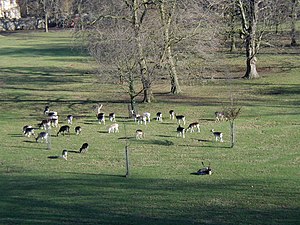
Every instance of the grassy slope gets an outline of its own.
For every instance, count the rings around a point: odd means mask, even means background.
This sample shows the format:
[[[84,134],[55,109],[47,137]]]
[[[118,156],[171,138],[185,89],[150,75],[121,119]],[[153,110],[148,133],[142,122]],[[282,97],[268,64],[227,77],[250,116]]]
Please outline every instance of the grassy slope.
[[[165,116],[164,122],[160,124],[154,121],[145,127],[140,125],[145,131],[146,138],[140,141],[134,140],[134,131],[138,126],[126,118],[127,114],[126,95],[109,84],[99,84],[97,79],[87,72],[92,68],[85,56],[69,49],[70,43],[69,34],[63,33],[32,33],[1,36],[0,63],[1,89],[0,122],[1,130],[0,185],[1,189],[0,216],[0,224],[183,224],[295,224],[299,219],[299,116],[300,112],[299,105],[299,56],[294,54],[271,55],[267,51],[260,55],[258,69],[263,68],[261,79],[254,81],[235,80],[210,81],[198,86],[182,86],[184,94],[175,97],[167,94],[168,86],[161,84],[155,86],[156,103],[149,105],[138,105],[140,112],[149,111],[154,115],[158,111],[162,111]],[[61,124],[66,123],[65,115],[72,113],[75,117],[72,133],[69,137],[55,137],[57,130],[52,129],[51,150],[47,150],[47,144],[34,142],[34,138],[24,138],[21,132],[22,126],[29,124],[34,125],[43,119],[42,110],[48,103],[53,110],[59,111]],[[229,125],[225,123],[214,124],[213,112],[222,108],[229,100],[231,93],[239,105],[243,107],[241,116],[236,120],[238,141],[234,149],[229,149]],[[185,140],[176,137],[176,123],[167,118],[167,113],[171,108],[187,116],[188,122],[200,121],[202,128],[201,133],[188,134]],[[106,126],[97,124],[92,108],[96,101],[104,103],[103,111],[107,113],[116,111],[121,133],[108,135],[106,131]],[[68,161],[46,158],[59,155],[63,149],[78,150],[83,142],[88,142],[91,146],[89,152],[83,155],[69,153]],[[125,135],[129,136],[131,168],[131,177],[127,179],[123,177],[125,173],[124,151]],[[215,173],[211,176],[201,176],[189,175],[201,168],[200,162],[211,163]],[[225,144],[211,142],[212,138],[209,132],[212,127],[225,133]],[[240,68],[244,58],[234,56],[227,62]],[[73,129],[77,124],[84,128],[81,136],[75,136]]]

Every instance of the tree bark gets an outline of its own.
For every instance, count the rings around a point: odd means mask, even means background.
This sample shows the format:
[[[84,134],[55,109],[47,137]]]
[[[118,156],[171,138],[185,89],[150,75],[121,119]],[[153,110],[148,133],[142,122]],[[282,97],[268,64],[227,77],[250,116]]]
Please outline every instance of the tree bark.
[[[246,54],[246,72],[243,78],[250,79],[260,78],[259,77],[259,75],[256,69],[256,64],[257,60],[256,55],[258,51],[259,47],[259,41],[256,36],[257,25],[258,21],[257,17],[258,15],[258,1],[254,0],[249,0],[249,13],[248,11],[249,16],[248,23],[246,20],[246,16],[241,1],[239,1],[242,17],[243,30],[246,36],[245,40]]]
[[[163,26],[164,32],[164,39],[166,56],[166,60],[169,67],[170,78],[171,82],[171,93],[176,94],[182,93],[181,92],[181,90],[178,78],[177,71],[174,58],[173,56],[172,45],[172,41],[170,37],[170,32],[172,20],[172,16],[174,15],[176,8],[177,0],[173,1],[172,6],[168,14],[165,7],[167,3],[165,0],[162,0],[160,6],[161,22]]]
[[[297,11],[296,9],[298,4],[298,0],[292,0],[291,21],[291,46],[297,46],[296,35],[296,25],[297,15]]]
[[[144,51],[140,34],[140,27],[142,19],[143,18],[139,18],[139,11],[141,6],[139,6],[139,1],[137,0],[132,0],[133,5],[132,6],[132,12],[133,26],[136,44],[138,52],[138,61],[140,69],[141,80],[143,87],[144,91],[143,92],[144,95],[143,102],[147,103],[151,103],[152,99],[153,99],[153,95],[151,87],[151,83],[148,69],[147,64],[145,58]],[[145,12],[146,11],[142,12],[145,13]]]
[[[46,10],[45,15],[45,32],[48,32],[49,31],[48,22],[48,13]]]
[[[231,137],[231,144],[230,148],[233,148],[235,144],[235,131],[234,120],[231,120],[230,123]]]

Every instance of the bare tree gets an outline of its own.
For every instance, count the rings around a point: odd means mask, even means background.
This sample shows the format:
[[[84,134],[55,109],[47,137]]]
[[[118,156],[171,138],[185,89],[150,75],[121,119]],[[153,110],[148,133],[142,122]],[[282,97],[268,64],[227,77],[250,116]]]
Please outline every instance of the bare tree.
[[[297,10],[299,5],[299,0],[290,0],[291,2],[291,16],[290,14],[291,20],[291,46],[295,46],[297,45],[296,34],[296,23],[298,14]]]
[[[230,124],[230,128],[231,134],[230,133],[231,141],[231,146],[229,147],[233,148],[235,144],[236,140],[235,124],[235,120],[239,115],[241,111],[241,107],[237,107],[231,106],[226,108],[225,108],[224,112],[225,116],[228,120]]]
[[[214,1],[196,0],[161,0],[156,2],[159,8],[162,36],[163,42],[164,42],[162,50],[162,64],[167,70],[170,76],[171,88],[171,93],[176,94],[181,93],[179,78],[186,79],[186,75],[182,67],[177,65],[179,61],[181,65],[185,64],[180,61],[186,58],[190,58],[192,55],[198,57],[208,60],[207,55],[211,55],[213,49],[217,47],[219,42],[217,34],[221,32],[221,26],[216,26],[216,24],[221,24],[216,21],[221,18],[214,8]],[[188,70],[190,74],[195,73],[189,68]],[[185,68],[190,67],[186,65]]]

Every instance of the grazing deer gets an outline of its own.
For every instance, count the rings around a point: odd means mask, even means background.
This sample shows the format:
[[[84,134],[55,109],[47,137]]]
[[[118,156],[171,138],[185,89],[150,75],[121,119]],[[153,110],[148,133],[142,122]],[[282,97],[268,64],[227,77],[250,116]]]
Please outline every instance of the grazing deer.
[[[139,116],[138,119],[138,124],[140,124],[144,123],[146,126],[147,122],[147,118],[144,116]]]
[[[174,120],[175,118],[175,114],[174,110],[171,110],[169,111],[170,119]]]
[[[48,114],[49,119],[56,118],[58,116],[57,112],[53,111],[49,111]]]
[[[103,121],[103,124],[105,124],[105,114],[104,113],[100,113],[97,115],[98,121],[98,122],[100,125]]]
[[[194,129],[197,129],[197,132],[200,132],[200,124],[198,122],[194,122],[194,123],[189,124],[188,128],[186,130],[188,131],[189,129],[191,133],[195,131]]]
[[[38,124],[38,127],[46,130],[49,129],[51,129],[51,121],[48,119],[44,119],[46,120],[42,120],[41,123]]]
[[[79,135],[81,133],[82,129],[80,126],[76,126],[75,129],[76,136],[77,135]]]
[[[139,130],[136,130],[136,137],[137,141],[139,139],[141,139],[145,137],[144,133],[141,129],[137,129]]]
[[[69,115],[68,114],[67,119],[68,124],[72,124],[73,119],[73,115]]]
[[[108,130],[108,133],[114,133],[119,132],[119,125],[116,123],[115,123],[111,125]]]
[[[23,132],[25,136],[30,137],[32,135],[34,135],[34,128],[31,126],[27,125],[23,127]]]
[[[109,120],[112,122],[116,122],[116,118],[115,120],[116,117],[115,113],[110,113],[109,116]]]
[[[56,116],[52,117],[50,120],[49,118],[51,126],[54,127],[58,127],[58,116]]]
[[[70,134],[70,127],[67,125],[63,125],[65,126],[60,127],[59,131],[57,133],[57,137],[61,132],[64,136],[65,134],[66,133]]]
[[[228,120],[227,117],[226,117],[224,112],[215,112],[215,122],[220,122],[226,120],[227,121]]]
[[[156,116],[156,120],[162,122],[162,113],[161,112],[157,112]]]
[[[179,125],[177,128],[177,137],[180,137],[185,138],[185,128],[184,128]]]
[[[185,120],[186,122],[185,116],[181,115],[175,115],[177,122],[179,125],[182,121],[185,126]]]
[[[39,139],[44,140],[45,140],[46,143],[48,143],[48,133],[46,132],[40,132],[38,136],[36,137],[36,141],[37,143]]]
[[[223,142],[223,133],[221,132],[215,132],[213,128],[211,131],[214,136],[216,141],[220,140],[218,141]]]
[[[80,149],[79,152],[82,153],[86,153],[87,152],[89,147],[88,143],[84,143]]]
[[[67,150],[63,150],[62,153],[62,158],[66,160],[67,160],[68,151]]]
[[[143,112],[143,117],[147,118],[146,119],[146,122],[147,120],[149,124],[151,119],[150,116],[151,118],[151,114],[149,112],[145,112],[144,114]]]

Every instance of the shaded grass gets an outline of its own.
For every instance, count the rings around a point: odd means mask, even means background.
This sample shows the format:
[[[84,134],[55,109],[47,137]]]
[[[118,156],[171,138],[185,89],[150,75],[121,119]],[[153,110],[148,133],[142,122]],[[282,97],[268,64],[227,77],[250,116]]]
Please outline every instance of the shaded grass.
[[[102,84],[91,72],[93,66],[86,61],[86,56],[74,57],[73,51],[68,51],[70,36],[66,33],[31,33],[26,36],[27,40],[21,40],[23,33],[2,37],[1,47],[6,46],[0,58],[1,94],[0,141],[1,145],[0,174],[1,201],[0,206],[0,223],[6,224],[174,224],[295,224],[299,219],[299,125],[299,61],[293,60],[295,56],[286,54],[278,55],[271,60],[286,61],[291,60],[290,69],[280,73],[263,73],[261,79],[253,81],[234,79],[209,80],[201,85],[182,86],[183,94],[176,96],[170,95],[168,84],[161,82],[154,85],[154,92],[156,101],[150,105],[144,104],[137,104],[139,112],[150,111],[153,118],[157,111],[163,112],[164,119],[163,124],[153,121],[146,126],[134,124],[128,117],[127,107],[128,99],[126,93],[112,84]],[[66,115],[74,114],[74,123],[71,127],[71,135],[55,136],[59,128],[51,128],[51,151],[46,143],[36,143],[34,139],[22,136],[22,127],[27,124],[35,125],[44,118],[43,111],[45,105],[49,105],[51,109],[59,112],[60,125],[66,124]],[[213,113],[230,104],[230,95],[234,96],[235,104],[242,107],[241,116],[236,120],[237,136],[236,148],[229,149],[229,123],[215,123]],[[176,137],[176,122],[168,118],[168,112],[172,108],[179,114],[187,115],[187,123],[199,121],[201,125],[201,133],[187,133],[185,140]],[[103,111],[107,114],[114,111],[117,115],[117,121],[120,125],[120,133],[108,134],[107,127],[112,123],[108,121],[106,125],[97,123],[93,106],[99,102],[104,104]],[[200,169],[202,160],[206,164],[210,163],[214,171],[213,176],[196,176],[190,174]],[[129,143],[131,176],[127,180],[124,176],[125,172],[124,147]],[[210,132],[212,128],[224,132],[225,143],[214,142]],[[135,140],[135,131],[138,127],[143,129],[146,135],[144,140]],[[76,154],[83,142],[89,142],[90,148],[86,154]],[[60,155],[64,148],[70,151],[67,161],[55,157]],[[82,134],[77,136],[73,133],[76,125],[82,126]],[[238,65],[242,58],[238,56],[230,63]],[[262,56],[264,67],[268,62],[268,56]],[[57,52],[57,43],[65,52]]]

